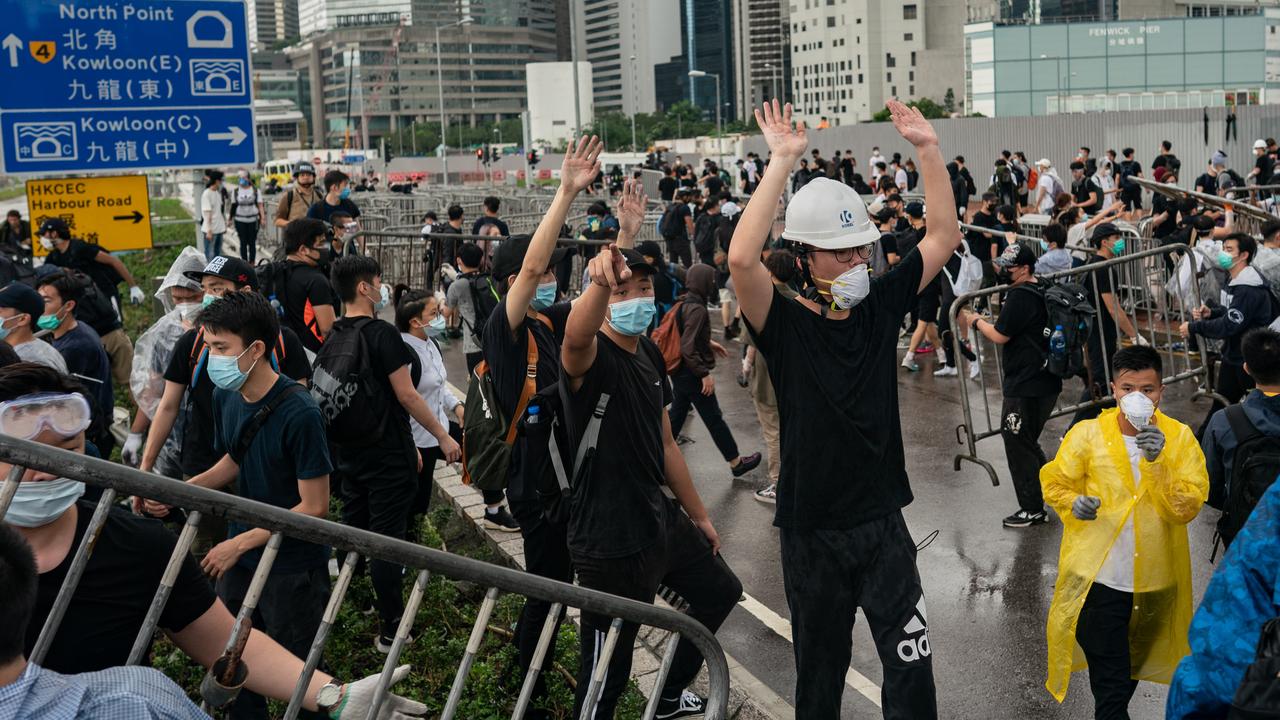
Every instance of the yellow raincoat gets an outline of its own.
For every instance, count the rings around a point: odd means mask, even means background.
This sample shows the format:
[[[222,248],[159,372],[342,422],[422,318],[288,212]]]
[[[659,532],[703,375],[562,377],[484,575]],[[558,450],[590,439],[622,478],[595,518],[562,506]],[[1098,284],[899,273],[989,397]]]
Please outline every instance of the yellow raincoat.
[[[1055,458],[1041,470],[1040,478],[1045,499],[1063,521],[1063,532],[1057,580],[1047,622],[1048,660],[1047,689],[1060,703],[1065,697],[1071,672],[1088,667],[1075,638],[1078,617],[1091,586],[1127,518],[1133,513],[1135,542],[1134,609],[1130,622],[1131,678],[1168,684],[1181,658],[1189,654],[1187,634],[1192,612],[1190,559],[1185,525],[1195,518],[1207,497],[1208,482],[1205,458],[1191,428],[1157,411],[1153,420],[1166,437],[1165,447],[1155,462],[1140,459],[1140,482],[1135,490],[1129,457],[1120,429],[1118,409],[1105,410],[1097,419],[1079,423],[1068,433]],[[1102,501],[1095,520],[1082,522],[1071,514],[1072,503],[1080,495],[1096,496]]]

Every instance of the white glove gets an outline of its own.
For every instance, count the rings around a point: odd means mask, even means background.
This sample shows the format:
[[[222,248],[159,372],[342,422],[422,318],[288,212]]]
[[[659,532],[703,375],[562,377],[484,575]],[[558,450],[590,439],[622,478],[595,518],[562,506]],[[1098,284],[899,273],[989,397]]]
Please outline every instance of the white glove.
[[[130,299],[131,303],[136,305],[142,303],[144,299],[144,295],[142,289],[137,285],[130,287]]]
[[[375,674],[345,686],[345,695],[336,709],[330,712],[330,717],[334,720],[353,720],[367,717],[375,693],[377,689],[380,674]],[[422,717],[428,709],[424,704],[401,697],[389,692],[379,709],[378,720],[408,720]],[[393,686],[409,674],[410,664],[397,667],[393,674],[390,685]]]
[[[143,444],[143,435],[140,433],[134,433],[130,432],[122,448],[121,455],[123,462],[130,467],[137,467],[141,458],[141,452]]]
[[[1145,337],[1139,334],[1140,335],[1135,335],[1132,339],[1133,344],[1136,346],[1145,347],[1149,347],[1150,343]]]
[[[1080,495],[1074,501],[1072,507],[1072,513],[1077,519],[1087,521],[1096,519],[1097,515],[1097,511],[1100,506],[1100,498],[1091,496]]]

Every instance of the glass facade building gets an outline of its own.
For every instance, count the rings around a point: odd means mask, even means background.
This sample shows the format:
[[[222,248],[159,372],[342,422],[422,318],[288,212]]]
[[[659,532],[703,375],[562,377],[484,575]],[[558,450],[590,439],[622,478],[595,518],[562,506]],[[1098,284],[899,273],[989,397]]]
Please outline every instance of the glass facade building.
[[[1201,107],[1228,104],[1280,104],[1280,8],[1268,8],[1250,16],[1195,17],[1133,21],[1009,25],[986,22],[965,26],[966,112],[992,116],[1016,116],[1120,110]]]

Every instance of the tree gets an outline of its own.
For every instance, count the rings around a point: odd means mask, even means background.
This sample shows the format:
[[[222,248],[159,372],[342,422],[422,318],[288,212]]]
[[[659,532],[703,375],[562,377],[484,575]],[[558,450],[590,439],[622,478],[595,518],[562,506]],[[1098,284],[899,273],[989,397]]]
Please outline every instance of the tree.
[[[949,87],[946,91],[943,102],[944,107],[948,113],[956,113],[956,100],[954,90]]]
[[[937,119],[950,117],[950,113],[941,105],[929,98],[921,98],[905,103],[909,106],[918,108],[926,119]],[[886,122],[890,120],[891,115],[887,107],[872,115],[872,122]]]

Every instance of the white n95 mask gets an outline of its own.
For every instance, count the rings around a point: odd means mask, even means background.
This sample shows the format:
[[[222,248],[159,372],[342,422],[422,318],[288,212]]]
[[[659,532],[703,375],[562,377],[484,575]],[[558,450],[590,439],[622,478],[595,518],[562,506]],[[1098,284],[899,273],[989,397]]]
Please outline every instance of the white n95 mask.
[[[870,278],[868,266],[864,264],[859,264],[847,270],[829,283],[829,292],[834,307],[839,310],[847,310],[855,306],[868,296],[870,289]],[[820,285],[828,283],[825,279],[814,277],[814,281]]]
[[[1149,425],[1155,410],[1155,405],[1144,393],[1134,391],[1127,394],[1120,399],[1119,406],[1121,411],[1135,428],[1141,428]]]

